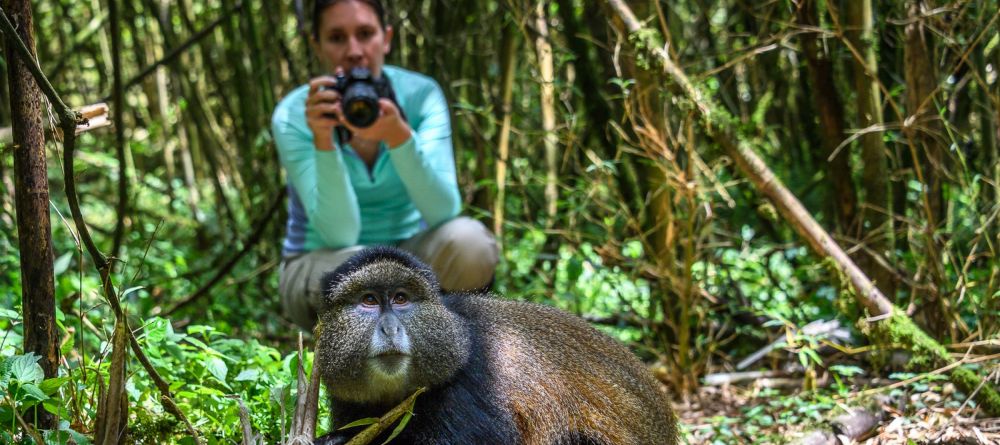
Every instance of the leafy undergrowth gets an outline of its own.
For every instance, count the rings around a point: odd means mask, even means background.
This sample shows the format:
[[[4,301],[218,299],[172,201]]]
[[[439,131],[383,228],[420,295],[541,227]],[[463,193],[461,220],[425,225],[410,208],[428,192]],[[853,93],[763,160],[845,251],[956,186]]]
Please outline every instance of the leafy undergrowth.
[[[859,377],[840,378],[834,385],[814,391],[765,388],[775,380],[763,379],[743,385],[703,386],[687,400],[676,402],[675,407],[690,444],[779,444],[794,443],[806,433],[817,429],[830,430],[830,421],[848,409],[863,408],[878,418],[878,426],[858,441],[845,440],[839,443],[854,443],[871,445],[918,444],[1000,444],[1000,419],[984,419],[974,403],[940,375],[928,376],[911,383],[901,384],[914,375],[898,373],[883,379],[863,379]],[[864,388],[881,389],[864,391]]]
[[[155,368],[169,384],[176,402],[208,444],[223,443],[240,443],[242,436],[237,397],[247,406],[254,430],[263,434],[265,443],[277,443],[290,422],[296,394],[293,370],[299,365],[295,351],[281,351],[253,340],[232,339],[208,326],[193,325],[180,332],[175,331],[165,318],[151,318],[137,332],[138,341]],[[68,366],[60,367],[61,377],[43,380],[42,370],[33,354],[24,355],[15,349],[22,341],[16,329],[20,323],[14,311],[2,311],[5,321],[0,321],[1,354],[0,379],[0,426],[0,443],[31,443],[16,426],[14,407],[21,413],[39,404],[60,417],[62,431],[46,433],[46,443],[89,443],[97,406],[95,377],[108,375],[109,357],[80,356],[72,347],[72,339],[63,344]],[[162,409],[159,392],[138,363],[131,360],[126,388],[131,419],[125,442],[138,444],[193,443],[181,423]],[[313,355],[306,353],[307,369]]]

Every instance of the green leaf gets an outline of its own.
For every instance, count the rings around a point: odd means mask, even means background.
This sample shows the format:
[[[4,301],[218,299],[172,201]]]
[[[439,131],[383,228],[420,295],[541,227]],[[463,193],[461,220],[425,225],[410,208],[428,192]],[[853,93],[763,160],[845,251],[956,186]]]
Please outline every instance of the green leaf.
[[[200,340],[191,336],[188,336],[183,339],[194,345],[208,353],[216,357],[225,358],[223,354],[209,346]]]
[[[823,361],[816,351],[810,348],[806,349],[805,350],[806,354],[818,365],[822,366],[823,365]]]
[[[622,252],[625,257],[633,259],[639,259],[643,254],[643,247],[641,242],[636,240],[632,240],[625,243],[625,245]]]
[[[387,444],[401,433],[404,429],[410,420],[412,416],[412,411],[408,410],[403,416],[398,424],[391,434],[382,444],[383,445]]]
[[[27,398],[40,401],[48,399],[48,396],[37,386],[33,384],[23,384],[20,388]]]
[[[0,318],[4,318],[14,320],[18,320],[21,318],[19,313],[15,311],[10,309],[0,308]]]
[[[370,418],[365,418],[357,420],[341,427],[337,430],[342,430],[355,427],[362,426],[370,425],[378,422],[380,418],[374,417],[368,417]]]
[[[243,370],[235,379],[235,381],[254,381],[258,380],[261,373],[260,369],[256,368],[252,368]]]
[[[149,320],[146,325],[144,330],[145,332],[146,341],[153,344],[162,342],[167,336],[169,334],[168,329],[170,325],[169,321],[163,318],[156,317]]]
[[[988,54],[994,50],[1000,43],[1000,34],[994,34],[990,40],[986,44],[983,50],[983,54]],[[996,65],[994,65],[994,70],[996,70]]]
[[[203,395],[222,397],[227,394],[215,388],[204,386],[200,386],[195,389],[196,394]]]
[[[224,361],[223,361],[217,357],[208,357],[203,362],[209,372],[217,379],[221,382],[225,382],[225,378],[228,372],[228,368]]]
[[[58,258],[54,262],[54,275],[57,276],[61,275],[68,269],[73,257],[75,252],[70,251],[65,253]]]
[[[6,387],[9,380],[11,374],[11,370],[13,362],[13,356],[0,361],[0,388]]]
[[[66,407],[58,400],[50,398],[42,402],[43,408],[48,412],[56,415],[61,417],[66,411]]]
[[[138,286],[127,289],[123,292],[122,293],[120,298],[124,299],[126,298],[132,293],[139,290],[144,289],[144,286]]]
[[[842,376],[849,377],[857,375],[861,375],[865,373],[863,369],[857,366],[837,365],[833,365],[828,368],[832,371]]]
[[[41,358],[33,353],[11,357],[10,370],[10,378],[20,383],[39,384],[44,378],[44,373],[40,365],[36,362]]]
[[[45,394],[50,396],[56,392],[64,384],[70,380],[70,377],[66,376],[58,377],[43,380],[39,387]]]
[[[583,263],[579,258],[573,257],[568,260],[566,271],[567,269],[568,279],[571,282],[576,282],[583,273]]]
[[[65,356],[69,355],[72,351],[75,345],[75,336],[70,335],[65,342],[61,345],[60,350],[61,356]]]
[[[44,437],[47,444],[51,444],[66,445],[70,444],[83,445],[91,445],[92,443],[90,439],[85,435],[78,432],[70,428],[67,422],[63,422],[59,430],[55,431],[51,430],[47,430],[43,431]]]

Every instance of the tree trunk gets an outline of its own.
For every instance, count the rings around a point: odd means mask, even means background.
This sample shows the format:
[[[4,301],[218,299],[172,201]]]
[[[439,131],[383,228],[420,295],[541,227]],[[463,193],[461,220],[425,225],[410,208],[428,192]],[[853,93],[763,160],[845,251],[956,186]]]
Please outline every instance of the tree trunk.
[[[619,190],[624,200],[622,208],[632,210],[642,209],[644,205],[644,200],[640,168],[636,165],[638,161],[635,156],[619,151],[617,146],[618,138],[610,128],[609,123],[623,114],[618,101],[609,99],[606,103],[609,107],[609,117],[601,129],[610,142],[610,152],[606,154],[608,159],[613,159],[618,161],[619,174],[615,175]],[[588,13],[583,14],[583,24],[589,31],[599,55],[592,67],[600,73],[598,79],[610,79],[618,76],[615,70],[615,63],[612,59],[612,49],[615,44],[612,40],[606,18],[600,14]],[[619,87],[614,86],[609,82],[603,81],[602,89],[609,98],[621,93]],[[677,14],[670,14],[669,19],[673,20]]]
[[[1000,199],[1000,103],[994,102],[996,104],[993,109],[993,117],[994,121],[993,130],[993,144],[991,155],[991,166],[987,168],[992,170],[985,173],[989,176],[992,172],[994,191],[993,195],[996,199]],[[992,96],[996,101],[1000,101],[1000,81],[994,81]],[[1000,67],[1000,51],[994,51],[993,66]]]
[[[916,151],[914,158],[914,169],[923,185],[921,196],[926,220],[922,235],[926,264],[930,272],[929,277],[933,285],[922,308],[928,330],[941,333],[948,332],[952,311],[941,290],[946,285],[941,246],[934,240],[934,232],[942,222],[944,203],[941,172],[945,171],[946,147],[940,139],[945,133],[933,102],[937,83],[935,67],[931,65],[932,55],[921,16],[922,0],[908,0],[907,5],[908,23],[905,28],[904,65],[907,117],[904,123],[904,131],[912,150]]]
[[[882,105],[877,76],[878,70],[875,49],[876,36],[874,30],[873,8],[871,0],[854,0],[846,2],[846,26],[845,33],[852,46],[858,51],[863,59],[852,64],[857,92],[857,101],[858,126],[867,132],[860,137],[863,164],[862,179],[866,207],[863,212],[863,233],[868,235],[861,241],[867,244],[871,253],[861,264],[862,268],[886,296],[893,300],[895,293],[895,284],[892,271],[879,264],[877,257],[883,257],[889,265],[894,263],[892,258],[893,238],[892,220],[893,210],[891,204],[889,182],[890,175],[887,152],[882,139],[882,131],[876,128],[882,125]]]
[[[574,10],[573,0],[558,0],[558,10],[564,29],[566,44],[573,55],[576,75],[580,89],[583,93],[583,108],[586,113],[588,125],[583,130],[583,135],[581,139],[596,142],[603,150],[604,159],[612,159],[615,155],[615,148],[614,143],[606,129],[611,116],[609,101],[600,93],[603,89],[601,80],[602,72],[592,60],[588,44],[587,36],[582,35],[580,20]]]
[[[837,152],[837,148],[845,138],[845,123],[843,106],[833,76],[833,65],[817,40],[815,33],[807,32],[801,35],[802,45],[812,89],[812,96],[819,116],[822,146],[817,156],[824,167],[825,177],[834,195],[831,200],[837,229],[842,233],[850,233],[855,221],[857,209],[857,198],[851,175],[851,169],[849,164],[850,150],[846,146]],[[814,27],[819,24],[814,0],[804,0],[796,11],[800,25]]]
[[[17,220],[21,269],[24,351],[35,353],[41,357],[39,362],[46,378],[56,377],[59,359],[58,340],[55,322],[55,296],[53,270],[53,257],[49,205],[49,189],[46,164],[40,90],[26,66],[26,62],[14,50],[15,43],[8,35],[5,41],[5,59],[7,63],[14,142],[14,164]],[[5,0],[2,5],[17,29],[18,36],[34,55],[33,21],[29,0]],[[38,406],[31,418],[40,429],[56,429],[58,418]]]
[[[121,17],[118,6],[120,0],[108,0],[111,47],[113,115],[115,134],[115,150],[118,161],[118,188],[117,219],[113,236],[113,243],[111,251],[111,257],[119,257],[121,248],[125,240],[126,231],[128,226],[128,163],[126,159],[127,142],[125,137],[124,114],[124,91],[122,83],[121,64]]]
[[[558,196],[557,182],[558,178],[558,138],[555,132],[556,118],[554,80],[554,63],[547,23],[547,17],[546,8],[549,2],[541,1],[536,5],[535,22],[537,34],[535,41],[535,47],[539,66],[542,124],[544,135],[544,147],[546,166],[545,194],[548,225],[554,224],[557,212]]]
[[[10,122],[11,117],[10,112],[10,105],[9,86],[7,70],[0,70],[0,122],[5,123]]]
[[[502,69],[500,82],[502,86],[500,112],[501,128],[499,134],[496,168],[496,176],[497,192],[494,204],[494,233],[498,242],[502,242],[502,236],[506,196],[507,163],[509,158],[509,153],[512,118],[512,108],[513,88],[516,64],[516,42],[517,34],[513,22],[508,22],[504,27],[501,42],[500,65]]]

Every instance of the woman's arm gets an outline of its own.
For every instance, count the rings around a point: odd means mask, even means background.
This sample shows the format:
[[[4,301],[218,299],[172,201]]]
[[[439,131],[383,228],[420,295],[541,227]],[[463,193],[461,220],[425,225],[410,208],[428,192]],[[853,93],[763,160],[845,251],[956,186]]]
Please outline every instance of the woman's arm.
[[[280,160],[286,171],[287,179],[298,193],[310,222],[326,247],[338,248],[356,245],[360,236],[360,214],[356,197],[343,161],[341,149],[320,151],[316,149],[312,132],[305,123],[305,105],[303,99],[289,98],[288,103],[281,103],[272,117],[272,128]]]
[[[411,137],[389,151],[390,157],[411,199],[429,226],[433,227],[457,216],[460,210],[461,204],[457,182],[448,109],[443,93],[438,85],[432,81],[423,92],[424,99],[419,109],[419,125],[412,133]]]

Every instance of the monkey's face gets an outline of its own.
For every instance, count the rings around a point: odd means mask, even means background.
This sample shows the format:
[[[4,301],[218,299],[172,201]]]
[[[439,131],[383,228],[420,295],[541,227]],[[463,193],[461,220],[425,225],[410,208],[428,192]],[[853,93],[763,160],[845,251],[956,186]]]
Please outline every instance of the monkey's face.
[[[340,278],[327,292],[318,327],[317,353],[321,372],[333,397],[360,402],[391,402],[404,398],[417,387],[433,385],[451,376],[468,354],[466,335],[460,335],[464,328],[458,317],[444,307],[434,282],[427,279],[425,272],[390,260],[370,262]],[[442,371],[441,360],[447,360],[456,367]]]

